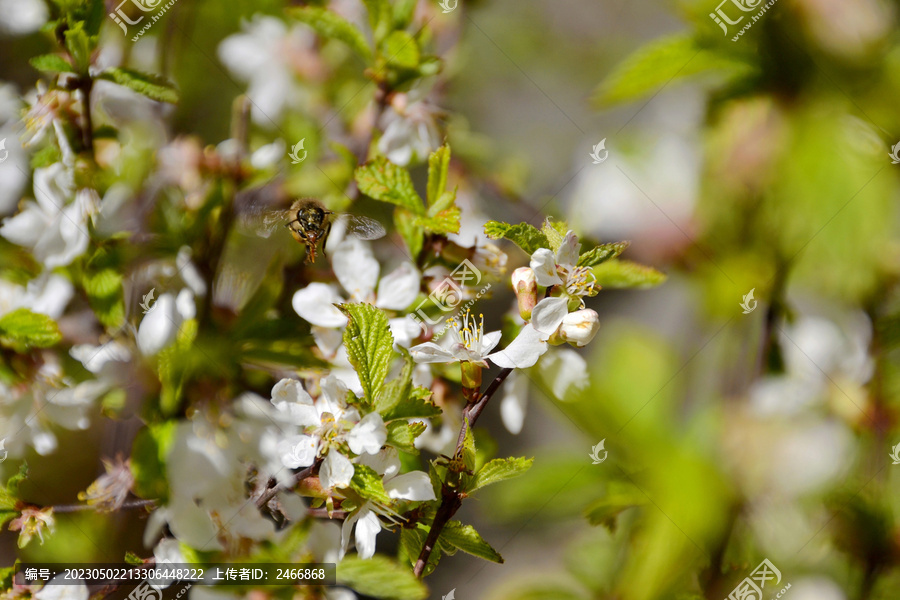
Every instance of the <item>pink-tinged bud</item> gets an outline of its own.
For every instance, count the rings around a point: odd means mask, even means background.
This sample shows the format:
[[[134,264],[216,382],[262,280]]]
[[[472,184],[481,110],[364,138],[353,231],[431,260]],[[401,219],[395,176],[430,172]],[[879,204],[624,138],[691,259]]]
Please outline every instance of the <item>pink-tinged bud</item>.
[[[537,303],[537,284],[534,271],[528,267],[520,267],[514,271],[511,277],[512,285],[517,297],[520,315],[525,321],[529,321],[533,310]]]
[[[581,309],[565,316],[560,326],[559,331],[560,336],[567,342],[578,347],[584,347],[594,338],[600,327],[599,316],[597,312],[591,309]]]

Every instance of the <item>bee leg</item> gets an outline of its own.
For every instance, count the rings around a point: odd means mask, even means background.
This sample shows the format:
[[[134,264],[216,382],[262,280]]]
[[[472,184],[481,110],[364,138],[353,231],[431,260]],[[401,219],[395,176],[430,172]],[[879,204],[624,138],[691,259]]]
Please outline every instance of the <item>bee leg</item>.
[[[325,247],[326,249],[327,240],[330,233],[332,224],[330,222],[326,225],[321,241],[322,253],[323,257],[327,257]]]

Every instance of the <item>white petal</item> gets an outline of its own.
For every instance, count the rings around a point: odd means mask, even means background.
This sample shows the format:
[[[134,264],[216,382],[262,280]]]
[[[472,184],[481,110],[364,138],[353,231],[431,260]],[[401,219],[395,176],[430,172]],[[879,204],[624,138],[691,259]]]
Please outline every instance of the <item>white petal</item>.
[[[74,287],[70,281],[64,277],[53,274],[46,278],[42,277],[28,283],[27,292],[29,296],[29,307],[33,312],[45,314],[55,319],[60,317],[74,294]]]
[[[272,403],[285,402],[301,403],[313,406],[313,401],[300,382],[294,379],[284,378],[279,381],[272,389]]]
[[[444,363],[453,362],[458,359],[452,353],[432,342],[427,342],[410,348],[410,353],[415,362],[420,363]]]
[[[354,466],[347,457],[335,450],[331,450],[325,458],[322,464],[319,475],[321,485],[325,489],[329,489],[333,487],[348,487],[354,473]]]
[[[417,323],[408,317],[400,317],[389,320],[389,325],[395,345],[401,347],[408,348],[412,341],[418,336],[421,331],[420,327]]]
[[[47,584],[39,591],[32,596],[38,600],[87,600],[90,592],[82,580],[71,581],[63,581],[63,575],[58,575],[53,578],[56,582],[52,584]]]
[[[402,264],[379,281],[376,307],[392,310],[402,310],[408,307],[417,297],[420,289],[421,275],[412,264],[407,262]]]
[[[385,129],[384,135],[379,139],[378,147],[380,152],[385,155],[391,163],[401,166],[407,166],[413,157],[414,128],[410,121],[393,113],[395,117]]]
[[[361,512],[365,505],[361,509],[347,516],[341,526],[341,543],[340,547],[339,560],[343,559],[344,556],[349,547],[349,542],[353,527],[360,517]]]
[[[482,354],[486,354],[493,350],[499,342],[502,335],[500,331],[495,331],[484,334],[482,342],[482,346],[481,350]]]
[[[315,461],[318,448],[318,440],[312,436],[300,435],[290,436],[278,443],[277,452],[283,465],[291,469],[311,466]]]
[[[347,398],[349,390],[347,385],[338,377],[333,373],[321,381],[321,388],[322,392],[316,403],[317,410],[321,413],[327,412],[333,415],[337,418],[344,414],[347,408]]]
[[[589,377],[586,362],[582,356],[570,348],[562,348],[545,356],[538,367],[545,382],[550,387],[555,398],[563,401],[573,399],[572,394],[587,387]]]
[[[360,511],[360,515],[356,525],[355,538],[357,551],[360,558],[367,559],[372,557],[375,552],[376,538],[381,529],[381,523],[376,514],[364,506]]]
[[[579,258],[581,245],[578,241],[578,237],[569,229],[557,254],[557,264],[564,265],[569,265],[573,266],[577,264]]]
[[[542,248],[535,251],[532,255],[530,263],[530,267],[534,272],[538,284],[545,287],[563,283],[556,270],[556,257],[552,251],[548,249]]]
[[[511,434],[520,434],[524,421],[528,400],[527,394],[528,386],[528,378],[523,374],[514,371],[509,377],[504,387],[504,392],[500,406],[501,418],[504,425]]]
[[[431,481],[428,475],[422,471],[413,471],[395,477],[385,482],[384,486],[386,491],[391,498],[415,501],[427,501],[436,499]]]
[[[175,299],[171,294],[163,293],[151,310],[144,316],[139,327],[136,340],[139,349],[143,355],[154,355],[173,342],[181,322],[180,317],[176,310]]]
[[[387,478],[391,478],[399,473],[400,466],[399,453],[397,449],[392,447],[385,447],[376,454],[366,454],[361,456],[357,459],[357,463],[365,465],[371,468],[377,473]]]
[[[51,221],[35,202],[25,202],[23,209],[19,214],[5,220],[0,228],[0,236],[17,245],[28,247],[34,247]]]
[[[332,265],[335,275],[345,290],[350,294],[352,299],[359,302],[368,302],[374,298],[374,292],[380,270],[380,266],[373,256],[368,245],[357,238],[352,237],[347,239],[338,246],[332,255]]]
[[[176,298],[176,309],[182,320],[186,320],[193,319],[196,314],[196,307],[194,301],[192,289],[184,288],[178,294]]]
[[[386,441],[387,437],[387,431],[381,415],[376,412],[373,412],[363,417],[361,421],[354,426],[347,436],[347,441],[350,448],[356,455],[365,454],[377,454]]]
[[[563,297],[555,298],[543,298],[533,309],[531,323],[535,330],[543,334],[542,339],[546,340],[551,335],[555,332],[568,314],[568,298]]]
[[[504,349],[489,355],[487,358],[497,365],[503,368],[527,368],[533,366],[541,355],[545,353],[548,347],[547,343],[541,339],[543,334],[537,332],[530,324],[523,327],[518,336]]]
[[[333,328],[345,326],[348,319],[333,305],[344,301],[331,286],[321,283],[310,283],[307,287],[296,292],[292,299],[292,306],[299,316],[314,325]]]

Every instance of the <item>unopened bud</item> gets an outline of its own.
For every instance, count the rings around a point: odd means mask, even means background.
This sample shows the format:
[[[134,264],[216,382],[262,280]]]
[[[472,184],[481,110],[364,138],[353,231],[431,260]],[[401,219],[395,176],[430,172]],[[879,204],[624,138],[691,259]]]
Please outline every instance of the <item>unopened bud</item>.
[[[537,284],[534,271],[529,267],[520,267],[514,271],[511,277],[512,285],[517,297],[520,315],[526,322],[531,319],[532,312],[537,303]]]
[[[600,327],[600,322],[598,313],[591,309],[582,309],[569,314],[565,316],[559,329],[559,335],[567,342],[578,347],[584,347],[594,338]]]

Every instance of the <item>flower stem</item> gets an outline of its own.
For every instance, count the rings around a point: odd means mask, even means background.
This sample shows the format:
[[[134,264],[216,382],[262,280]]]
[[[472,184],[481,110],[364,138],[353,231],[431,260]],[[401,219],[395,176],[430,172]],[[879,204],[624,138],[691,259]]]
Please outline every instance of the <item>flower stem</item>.
[[[93,510],[97,510],[98,506],[87,504],[71,504],[69,505],[61,505],[51,506],[54,513],[67,513]],[[136,508],[151,507],[157,503],[156,499],[142,499],[123,502],[118,510],[124,510]]]
[[[444,527],[458,510],[461,506],[463,496],[457,488],[451,486],[444,481],[441,492],[441,502],[414,568],[414,574],[421,578],[430,556]],[[462,456],[463,446],[468,427],[473,427],[487,403],[514,369],[506,368],[501,370],[485,391],[478,397],[477,401],[467,404],[463,411],[463,422],[458,439],[455,455],[458,458]]]

